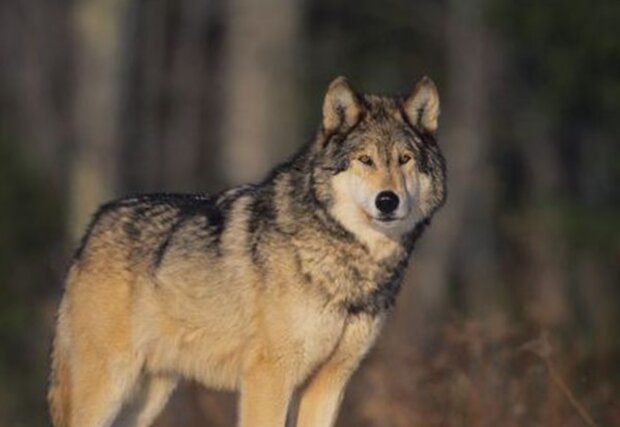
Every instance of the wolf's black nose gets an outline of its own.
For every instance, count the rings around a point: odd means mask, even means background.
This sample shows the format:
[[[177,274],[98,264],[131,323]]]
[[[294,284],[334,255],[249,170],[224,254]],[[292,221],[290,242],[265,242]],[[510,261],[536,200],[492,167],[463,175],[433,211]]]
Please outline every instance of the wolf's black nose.
[[[383,191],[377,195],[375,203],[378,210],[385,214],[389,214],[395,211],[399,204],[399,198],[394,192],[390,191]]]

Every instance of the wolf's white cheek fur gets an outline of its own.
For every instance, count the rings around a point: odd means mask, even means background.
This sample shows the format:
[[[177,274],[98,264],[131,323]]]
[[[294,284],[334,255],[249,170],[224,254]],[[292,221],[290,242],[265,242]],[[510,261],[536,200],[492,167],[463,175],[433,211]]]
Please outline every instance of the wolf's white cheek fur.
[[[343,220],[347,219],[351,220],[360,216],[361,213],[366,211],[363,202],[362,192],[360,188],[361,181],[354,175],[347,173],[342,173],[337,175],[332,179],[333,199],[332,212],[338,219]]]
[[[349,184],[351,193],[357,205],[369,215],[374,217],[378,215],[374,202],[375,198],[375,191],[373,191],[363,178],[357,175],[350,175]]]

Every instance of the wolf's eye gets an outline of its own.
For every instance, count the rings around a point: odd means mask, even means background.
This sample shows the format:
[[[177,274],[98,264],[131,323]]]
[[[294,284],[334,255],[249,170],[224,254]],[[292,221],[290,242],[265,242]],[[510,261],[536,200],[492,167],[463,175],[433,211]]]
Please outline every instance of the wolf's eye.
[[[399,158],[399,162],[401,165],[405,164],[411,160],[411,156],[408,154],[402,154]]]
[[[374,165],[373,164],[373,162],[371,158],[367,155],[363,155],[359,157],[358,160],[365,165],[370,166]]]

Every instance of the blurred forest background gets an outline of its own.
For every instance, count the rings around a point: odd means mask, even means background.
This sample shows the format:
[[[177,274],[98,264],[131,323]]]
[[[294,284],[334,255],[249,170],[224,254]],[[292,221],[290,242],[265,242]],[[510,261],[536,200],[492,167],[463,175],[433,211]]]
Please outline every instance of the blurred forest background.
[[[350,384],[338,425],[345,426],[620,426],[620,43],[620,2],[616,0],[384,0],[1,0],[0,5],[0,426],[46,426],[45,392],[51,334],[67,265],[86,220],[100,202],[137,191],[213,192],[232,184],[255,180],[311,137],[319,122],[322,97],[329,80],[344,73],[360,91],[405,92],[425,73],[438,83],[442,100],[439,140],[448,161],[450,198],[417,248],[401,297],[380,341]],[[180,387],[156,426],[231,426],[235,418],[235,397],[187,383]]]

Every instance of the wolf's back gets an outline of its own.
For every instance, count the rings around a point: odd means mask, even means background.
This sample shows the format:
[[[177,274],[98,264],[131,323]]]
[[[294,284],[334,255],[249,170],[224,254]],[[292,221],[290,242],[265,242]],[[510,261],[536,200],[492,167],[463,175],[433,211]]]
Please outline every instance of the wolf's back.
[[[174,233],[184,222],[196,215],[203,213],[210,216],[210,221],[217,221],[217,213],[213,198],[205,195],[163,194],[147,194],[114,201],[102,206],[93,217],[75,254],[73,264],[78,263],[86,259],[95,259],[103,257],[110,262],[118,262],[134,266],[156,262]]]

